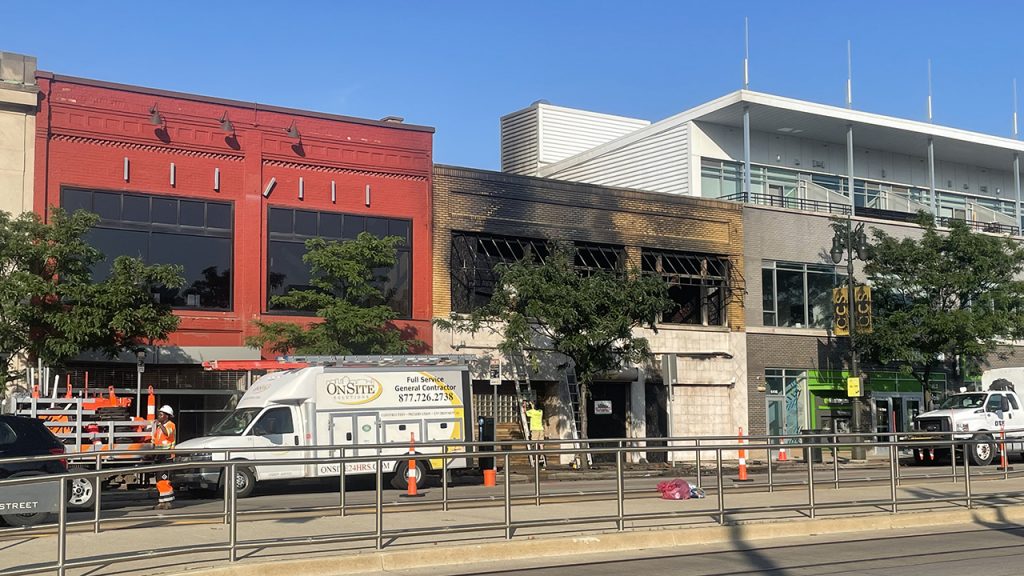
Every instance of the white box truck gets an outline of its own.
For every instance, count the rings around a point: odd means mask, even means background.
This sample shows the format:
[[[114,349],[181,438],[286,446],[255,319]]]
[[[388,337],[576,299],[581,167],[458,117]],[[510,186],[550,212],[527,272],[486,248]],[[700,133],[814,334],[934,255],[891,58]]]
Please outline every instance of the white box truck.
[[[321,462],[315,464],[275,465],[260,464],[261,460],[279,459],[338,458],[343,450],[325,447],[352,446],[344,452],[346,457],[407,454],[413,437],[417,444],[416,468],[410,472],[406,459],[386,461],[381,472],[393,474],[392,485],[403,489],[411,472],[420,486],[428,470],[442,470],[441,452],[465,454],[463,446],[421,447],[418,443],[441,442],[460,443],[472,438],[467,428],[473,421],[471,415],[469,357],[402,357],[367,357],[309,358],[310,366],[270,373],[254,381],[233,410],[205,436],[177,444],[181,450],[230,450],[230,460],[244,461],[246,465],[237,467],[235,485],[237,497],[249,496],[260,481],[340,476],[339,463]],[[175,476],[176,484],[201,489],[220,489],[221,468],[199,468]],[[375,462],[346,462],[345,474],[375,474]],[[178,456],[192,463],[225,459],[224,451]],[[448,459],[448,469],[467,468],[466,456]],[[359,445],[391,444],[394,447],[358,449]],[[282,451],[252,451],[264,447],[282,447]]]

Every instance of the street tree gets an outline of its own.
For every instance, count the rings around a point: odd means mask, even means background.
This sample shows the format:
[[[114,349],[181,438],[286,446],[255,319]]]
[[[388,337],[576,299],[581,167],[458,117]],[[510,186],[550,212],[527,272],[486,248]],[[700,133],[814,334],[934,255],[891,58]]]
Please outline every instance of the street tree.
[[[400,354],[421,348],[424,344],[392,324],[397,315],[389,304],[394,290],[385,290],[389,272],[397,264],[396,249],[403,240],[396,236],[379,238],[363,231],[355,240],[334,241],[317,238],[306,240],[303,260],[311,271],[310,289],[289,291],[271,299],[273,305],[284,309],[312,312],[320,319],[309,323],[255,321],[260,333],[247,339],[249,345],[268,349],[281,354],[293,353],[319,355],[382,354]]]
[[[98,216],[82,211],[69,215],[61,209],[53,209],[49,222],[43,223],[36,214],[28,213],[14,217],[0,210],[0,350],[5,383],[19,377],[10,371],[12,359],[19,358],[31,365],[39,361],[48,366],[59,367],[82,352],[92,350],[101,352],[110,357],[166,338],[179,324],[168,305],[156,302],[152,296],[154,289],[161,287],[176,288],[183,284],[180,267],[164,265],[146,265],[139,259],[122,256],[113,260],[109,274],[101,281],[94,281],[94,268],[105,260],[104,255],[89,244],[86,237],[89,230],[98,220]]]
[[[569,244],[557,244],[548,256],[541,261],[529,258],[496,269],[498,279],[490,301],[464,316],[434,321],[443,330],[472,333],[490,330],[500,335],[499,352],[506,358],[532,357],[536,369],[537,352],[557,352],[572,361],[579,381],[581,402],[586,402],[590,384],[601,375],[627,366],[649,361],[652,356],[648,340],[633,333],[636,328],[647,327],[656,331],[656,322],[660,314],[670,308],[666,284],[661,277],[642,274],[636,269],[621,272],[601,271],[579,271],[574,265],[574,248]],[[586,410],[581,410],[580,433],[586,435]]]
[[[918,222],[923,229],[922,237],[898,239],[875,229],[864,271],[872,284],[873,330],[869,333],[858,332],[858,348],[866,352],[868,359],[883,365],[896,365],[904,373],[913,375],[920,385],[927,405],[931,406],[930,379],[943,365],[956,364],[955,376],[960,380],[965,373],[976,373],[998,346],[1020,338],[1024,333],[1024,247],[1009,237],[973,232],[964,221],[950,220],[948,232],[939,232],[930,216],[920,212]]]

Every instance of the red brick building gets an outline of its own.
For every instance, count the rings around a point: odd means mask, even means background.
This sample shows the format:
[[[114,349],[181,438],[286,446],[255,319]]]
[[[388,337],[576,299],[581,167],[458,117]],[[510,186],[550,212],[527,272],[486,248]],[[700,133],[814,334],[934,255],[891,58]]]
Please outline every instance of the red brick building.
[[[308,272],[302,262],[303,240],[310,237],[351,238],[362,231],[408,238],[389,281],[400,326],[431,345],[431,203],[432,128],[404,124],[398,117],[376,121],[101,82],[40,72],[37,76],[41,98],[36,131],[35,211],[43,215],[49,206],[92,210],[102,219],[89,238],[110,257],[126,253],[150,262],[184,265],[186,285],[182,290],[163,290],[156,296],[172,303],[181,319],[180,329],[168,340],[148,349],[143,385],[152,385],[186,410],[214,410],[237,391],[237,375],[203,373],[198,366],[206,359],[257,359],[260,353],[244,347],[244,339],[254,332],[253,320],[309,321],[293,311],[270,309],[270,296],[308,284]],[[135,358],[123,358],[131,363],[82,362],[79,371],[90,370],[93,385],[135,388]],[[108,273],[106,262],[95,273]]]

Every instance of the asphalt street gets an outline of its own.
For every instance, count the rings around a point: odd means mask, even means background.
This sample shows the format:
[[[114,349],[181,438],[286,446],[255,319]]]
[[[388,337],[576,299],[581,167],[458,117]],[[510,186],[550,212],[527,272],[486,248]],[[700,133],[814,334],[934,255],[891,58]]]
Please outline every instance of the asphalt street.
[[[627,553],[598,554],[559,559],[509,561],[463,565],[456,568],[434,567],[428,570],[390,571],[382,574],[406,576],[488,576],[520,575],[529,576],[564,576],[568,574],[584,574],[588,576],[620,576],[624,574],[646,574],[700,576],[772,575],[777,576],[815,576],[826,575],[853,576],[962,576],[969,573],[990,576],[1018,576],[1024,572],[1024,528],[962,526],[945,527],[924,531],[920,529],[886,531],[881,536],[849,535],[809,536],[798,539],[779,539],[752,545],[743,542],[631,551]]]

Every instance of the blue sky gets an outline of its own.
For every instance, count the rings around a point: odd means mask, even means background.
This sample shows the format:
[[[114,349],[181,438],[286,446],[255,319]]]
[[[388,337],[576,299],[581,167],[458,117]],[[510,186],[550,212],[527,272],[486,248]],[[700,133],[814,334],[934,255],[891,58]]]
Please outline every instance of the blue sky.
[[[499,117],[541,99],[560,105],[657,120],[741,87],[744,20],[750,17],[751,89],[829,104],[843,105],[847,39],[853,42],[854,108],[912,119],[926,119],[927,59],[932,58],[935,123],[994,134],[1010,136],[1014,76],[1024,93],[1024,43],[1019,24],[1022,4],[1008,2],[925,0],[831,2],[826,0],[757,2],[553,0],[263,2],[136,2],[20,3],[7,7],[0,49],[36,55],[41,69],[63,74],[362,117],[404,116],[407,122],[435,126],[435,162],[498,170]]]

